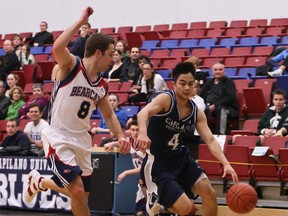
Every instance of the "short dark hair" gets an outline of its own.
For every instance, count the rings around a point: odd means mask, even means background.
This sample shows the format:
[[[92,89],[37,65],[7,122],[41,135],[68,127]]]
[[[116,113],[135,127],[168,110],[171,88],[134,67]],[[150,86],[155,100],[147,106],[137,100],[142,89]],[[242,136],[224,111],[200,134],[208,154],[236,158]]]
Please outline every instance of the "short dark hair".
[[[150,58],[148,56],[144,55],[139,55],[138,57],[138,61],[141,60],[146,60],[146,62],[150,62]]]
[[[190,62],[184,62],[182,63],[178,63],[174,69],[173,68],[172,75],[173,80],[175,83],[181,74],[186,74],[191,73],[195,79],[195,73],[196,73],[194,65]]]
[[[130,128],[133,124],[134,126],[138,126],[138,124],[137,119],[133,119],[133,121],[131,123]]]
[[[12,118],[14,119],[8,119],[7,122],[16,122],[16,126],[19,126],[20,122],[20,120],[18,119]]]
[[[35,103],[31,103],[29,106],[29,112],[31,108],[38,107],[40,112],[42,112],[42,108],[38,103],[34,102]]]
[[[286,91],[282,89],[277,89],[275,90],[274,90],[272,94],[272,97],[273,99],[276,94],[279,95],[283,95],[286,100]]]
[[[95,54],[96,50],[100,50],[103,55],[108,48],[110,44],[113,44],[113,46],[115,42],[114,40],[111,36],[101,33],[95,33],[88,37],[88,38],[85,44],[85,48],[84,57],[90,57]]]

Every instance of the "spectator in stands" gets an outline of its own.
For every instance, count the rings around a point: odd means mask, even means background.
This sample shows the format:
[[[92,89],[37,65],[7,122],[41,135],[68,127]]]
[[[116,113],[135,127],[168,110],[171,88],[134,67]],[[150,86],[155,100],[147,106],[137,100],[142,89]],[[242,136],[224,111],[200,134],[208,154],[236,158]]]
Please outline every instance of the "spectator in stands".
[[[120,122],[120,124],[122,128],[125,128],[127,120],[127,116],[126,112],[120,109],[119,104],[119,99],[117,94],[112,93],[110,94],[109,95],[109,100],[112,107],[117,117]],[[94,127],[91,129],[91,133],[93,134],[100,133],[110,133],[110,131],[103,117],[101,115],[101,119],[98,127]]]
[[[80,29],[80,34],[78,38],[73,42],[70,45],[70,52],[75,55],[80,57],[81,59],[85,57],[84,56],[85,44],[88,37],[92,34],[91,30],[91,26],[90,23],[85,23],[87,24],[82,25]]]
[[[277,69],[271,72],[268,72],[268,75],[273,76],[278,75],[282,75],[283,73],[286,69],[288,65],[288,50],[286,49],[276,56],[266,61],[270,64],[276,67],[279,66],[281,66]],[[279,61],[280,62],[283,61],[281,64],[282,65],[279,65]]]
[[[31,144],[26,134],[23,132],[19,130],[19,120],[14,119],[10,119],[9,121],[8,119],[6,126],[6,130],[8,135],[3,141],[1,145],[3,148],[12,147],[19,147],[19,149],[15,149],[15,151],[19,151],[30,150],[31,146]]]
[[[13,102],[11,103],[13,104],[9,105],[7,115],[6,120],[14,119],[18,119],[19,118],[19,114],[18,112],[19,110],[25,103],[23,99],[24,97],[24,93],[21,87],[17,86],[13,88],[9,94],[10,100]]]
[[[150,62],[143,64],[143,76],[141,82],[141,89],[134,95],[129,97],[128,101],[130,102],[134,102],[136,104],[140,102],[147,102],[147,98],[153,93],[155,92],[159,92],[165,90],[167,90],[167,87],[165,82],[161,75],[155,73],[153,69],[153,66],[151,62]]]
[[[41,137],[41,133],[44,128],[48,126],[48,124],[45,120],[41,118],[42,114],[42,108],[39,104],[35,103],[31,103],[29,107],[29,111],[27,115],[29,116],[29,119],[31,119],[31,122],[28,122],[25,127],[24,132],[28,137],[33,146],[35,146],[35,150],[33,147],[32,150],[39,156],[44,156],[44,152],[43,145]]]
[[[10,98],[6,97],[5,94],[5,85],[3,81],[1,79],[0,81],[0,120],[2,120],[6,118],[9,105],[11,104]]]
[[[126,177],[130,175],[138,175],[138,190],[136,194],[135,207],[136,212],[135,216],[141,216],[146,215],[146,198],[145,200],[146,194],[146,189],[141,178],[140,177],[140,173],[141,165],[145,156],[146,155],[142,152],[136,149],[136,142],[139,132],[137,122],[137,120],[133,120],[130,129],[131,136],[129,137],[129,141],[131,145],[130,152],[132,160],[134,167],[134,169],[129,169],[124,171],[118,175],[117,181],[121,183],[124,179]],[[104,146],[105,150],[108,151],[118,144],[116,143],[118,142],[109,142],[111,143],[106,143]]]
[[[12,41],[10,40],[5,40],[3,46],[3,47],[5,54],[3,57],[3,63],[5,70],[7,76],[11,71],[15,70],[19,70],[20,64],[20,63],[16,54],[14,51],[14,46],[13,48]]]
[[[22,69],[23,65],[27,64],[31,64],[35,63],[35,61],[34,57],[30,52],[30,46],[26,44],[24,44],[21,48],[21,52],[18,57],[20,64],[20,69]]]
[[[32,48],[32,46],[37,47],[44,46],[46,44],[53,44],[53,35],[49,32],[47,31],[48,27],[48,25],[46,21],[42,21],[40,24],[40,32],[36,33],[37,34],[33,37],[25,38],[23,39],[25,43],[26,42],[29,41],[29,44]]]
[[[29,112],[29,108],[32,103],[37,103],[41,108],[42,111],[44,108],[48,103],[48,98],[44,96],[43,87],[43,85],[39,83],[35,83],[32,88],[33,92],[33,99],[30,100],[25,103],[19,110],[19,118],[22,119],[26,119],[28,118],[27,113]]]
[[[221,63],[217,63],[212,66],[212,71],[214,78],[206,82],[201,91],[199,95],[203,98],[206,103],[206,108],[207,116],[211,116],[216,118],[215,127],[212,133],[219,134],[226,134],[227,125],[228,117],[232,119],[237,118],[239,114],[239,109],[236,96],[236,89],[234,81],[226,76],[225,75],[225,66]]]
[[[0,79],[1,81],[6,82],[6,78],[7,78],[6,72],[3,62],[3,56],[0,56]]]
[[[19,76],[16,74],[10,74],[7,76],[7,80],[6,80],[8,88],[5,93],[6,97],[10,97],[9,96],[11,89],[12,89],[17,86],[17,85],[19,81]]]
[[[200,59],[194,56],[191,57],[187,60],[187,61],[192,63],[194,66],[196,70],[196,77],[195,79],[199,82],[200,88],[202,88],[206,81],[207,77],[209,77],[209,72],[200,71],[202,70],[198,68],[201,64],[200,60],[198,60]]]
[[[15,35],[13,39],[13,43],[12,41],[14,49],[14,50],[18,58],[20,56],[21,48],[21,47],[23,44],[22,40],[23,40],[21,36],[22,35],[16,34]]]
[[[275,136],[277,131],[277,135],[286,135],[286,133],[282,134],[283,130],[280,130],[282,127],[285,121],[288,116],[288,107],[286,104],[286,93],[284,90],[280,89],[276,89],[272,94],[272,98],[273,106],[269,107],[267,111],[261,116],[258,126],[258,132],[262,141],[263,141],[264,137],[265,137]]]
[[[119,40],[115,45],[115,49],[118,50],[120,50],[122,54],[121,56],[121,60],[125,68],[129,65],[130,61],[130,56],[126,51],[127,47],[125,42],[123,40]]]
[[[124,68],[123,73],[121,76],[121,81],[125,81],[132,80],[134,84],[136,83],[141,73],[141,69],[139,68],[138,59],[138,58],[140,54],[140,49],[137,47],[132,47],[130,51],[130,59],[128,63],[127,64],[123,62],[123,66]]]
[[[120,81],[120,77],[123,72],[122,72],[124,68],[123,69],[123,64],[121,60],[121,51],[119,50],[115,50],[113,56],[113,62],[110,67],[109,67],[107,71],[105,71],[102,75],[102,77],[107,79],[108,82],[115,81]]]

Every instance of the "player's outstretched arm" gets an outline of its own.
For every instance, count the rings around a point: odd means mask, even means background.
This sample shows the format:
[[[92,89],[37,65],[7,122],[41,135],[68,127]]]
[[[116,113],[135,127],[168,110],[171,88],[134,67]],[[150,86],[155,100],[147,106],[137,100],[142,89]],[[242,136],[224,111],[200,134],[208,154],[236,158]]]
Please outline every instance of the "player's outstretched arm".
[[[236,173],[226,158],[218,142],[214,137],[212,133],[207,124],[207,120],[205,115],[203,111],[198,109],[198,116],[196,126],[197,131],[208,147],[210,152],[223,164],[224,168],[223,176],[221,177],[225,177],[228,173],[231,174],[232,178],[234,182],[238,182],[238,178]]]
[[[73,68],[75,66],[76,62],[75,58],[69,51],[66,47],[74,35],[78,32],[80,27],[84,24],[88,22],[88,19],[91,14],[92,16],[93,10],[91,7],[87,7],[87,8],[83,10],[81,15],[79,19],[71,26],[66,29],[56,40],[53,45],[53,53],[58,64],[60,69],[57,75],[56,80],[63,80]]]

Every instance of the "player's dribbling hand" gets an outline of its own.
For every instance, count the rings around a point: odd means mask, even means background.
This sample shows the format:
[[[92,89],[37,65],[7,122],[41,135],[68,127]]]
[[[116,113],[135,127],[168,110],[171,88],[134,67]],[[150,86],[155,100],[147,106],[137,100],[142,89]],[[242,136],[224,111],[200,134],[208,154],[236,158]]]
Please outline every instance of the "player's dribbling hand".
[[[235,183],[238,183],[238,177],[235,171],[230,164],[229,165],[225,165],[224,168],[222,179],[223,178],[229,173],[230,174],[232,178]]]
[[[127,139],[123,138],[119,138],[118,141],[119,152],[125,154],[130,152],[130,146],[131,148],[130,144]]]
[[[139,134],[137,138],[136,146],[137,150],[138,150],[144,153],[146,152],[147,151],[145,150],[150,148],[151,141],[148,136],[140,133]]]

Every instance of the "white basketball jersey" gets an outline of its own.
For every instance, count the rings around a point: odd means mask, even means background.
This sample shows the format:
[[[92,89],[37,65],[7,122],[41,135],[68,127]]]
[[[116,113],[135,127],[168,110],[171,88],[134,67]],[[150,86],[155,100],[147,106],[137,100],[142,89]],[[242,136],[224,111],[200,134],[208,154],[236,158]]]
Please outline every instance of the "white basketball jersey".
[[[54,87],[49,106],[49,110],[48,119],[49,124],[55,128],[67,130],[73,132],[82,132],[86,131],[90,129],[90,119],[92,111],[96,109],[96,105],[99,100],[107,95],[108,90],[108,86],[106,82],[100,77],[96,82],[92,82],[88,74],[83,65],[82,60],[77,58],[76,65],[68,77],[61,81],[55,82]]]

